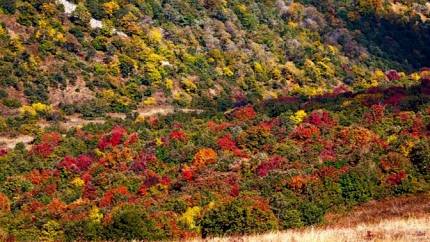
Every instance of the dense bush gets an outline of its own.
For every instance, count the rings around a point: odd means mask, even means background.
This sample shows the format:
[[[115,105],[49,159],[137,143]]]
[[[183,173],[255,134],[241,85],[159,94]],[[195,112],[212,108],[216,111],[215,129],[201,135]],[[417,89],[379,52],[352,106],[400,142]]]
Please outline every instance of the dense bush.
[[[418,171],[420,173],[428,178],[430,177],[430,144],[428,140],[424,140],[422,141],[416,145],[415,145],[410,154],[410,157],[413,164]]]
[[[150,219],[149,215],[145,212],[145,208],[138,206],[128,205],[123,207],[118,208],[118,210],[114,212],[112,216],[112,220],[109,224],[105,229],[103,235],[107,239],[118,239],[116,240],[124,239],[131,240],[135,239],[140,240],[159,240],[165,238],[166,235],[164,231],[157,227],[154,221]]]
[[[264,210],[253,204],[254,202],[246,200],[240,200],[238,199],[224,205],[214,208],[206,213],[202,218],[199,224],[200,224],[203,236],[208,237],[226,235],[236,235],[254,233],[260,233],[277,229],[278,226],[276,218],[270,210]]]
[[[354,205],[365,202],[370,200],[374,194],[375,181],[371,174],[370,175],[363,172],[352,172],[341,176],[339,182],[341,186],[342,195],[346,203],[350,205]]]

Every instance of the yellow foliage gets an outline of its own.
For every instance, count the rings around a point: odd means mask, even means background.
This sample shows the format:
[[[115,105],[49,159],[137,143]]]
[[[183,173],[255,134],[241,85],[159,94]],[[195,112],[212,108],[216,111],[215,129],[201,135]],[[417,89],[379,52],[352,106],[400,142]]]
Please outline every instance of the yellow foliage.
[[[421,78],[419,73],[414,72],[414,74],[413,72],[410,76],[410,79],[414,81],[419,81]]]
[[[234,72],[228,67],[224,67],[222,70],[223,74],[228,77],[232,77],[234,74]]]
[[[167,79],[165,82],[165,86],[168,90],[172,90],[174,86],[174,81],[170,79]]]
[[[398,139],[396,135],[390,135],[389,137],[388,135],[387,141],[390,145],[391,144],[397,141]]]
[[[157,104],[156,103],[156,99],[153,97],[148,97],[147,99],[143,101],[143,104],[148,106],[153,105]]]
[[[95,206],[90,210],[89,214],[89,218],[92,222],[96,223],[100,223],[101,222],[103,218],[103,214],[101,213],[99,208]]]
[[[299,124],[303,122],[304,118],[308,115],[307,114],[304,110],[300,110],[295,113],[295,114],[290,116],[290,120],[295,124]]]
[[[31,106],[29,106],[25,105],[20,108],[20,113],[24,115],[35,116],[37,115],[36,109],[35,111]]]
[[[136,117],[135,122],[138,123],[143,123],[145,120],[145,116],[144,116],[140,114]]]
[[[111,15],[115,12],[120,9],[120,6],[114,1],[109,1],[111,2],[107,2],[102,5],[104,11],[109,15]]]
[[[85,185],[84,179],[83,181],[80,177],[75,177],[77,178],[74,178],[71,182],[73,185],[77,187],[81,187]]]
[[[161,30],[158,28],[153,28],[149,31],[148,36],[148,37],[151,42],[157,43],[162,41],[163,37]]]
[[[179,222],[187,226],[188,228],[193,230],[198,228],[196,225],[195,219],[199,216],[201,212],[201,208],[197,206],[195,206],[191,208],[187,208],[187,210],[183,213],[179,219]]]
[[[260,74],[265,72],[264,69],[264,68],[259,62],[255,62],[254,65],[254,70],[258,73]]]
[[[285,64],[285,66],[286,70],[296,78],[299,79],[303,78],[304,74],[304,71],[296,67],[295,63],[290,61]]]
[[[49,105],[44,104],[37,102],[39,103],[33,103],[30,107],[29,105],[25,105],[20,108],[20,113],[23,115],[35,116],[40,113],[46,113],[50,111],[51,111],[52,107]]]
[[[101,92],[101,94],[102,98],[106,100],[106,101],[110,101],[110,102],[114,100],[115,100],[116,96],[114,92],[112,91],[114,90],[108,89],[110,90],[105,90]]]
[[[156,138],[156,145],[159,146],[163,145],[164,143],[161,138],[157,137],[159,138]]]
[[[376,69],[371,78],[372,80],[376,80],[378,82],[382,81],[386,81],[386,77],[385,73],[382,70]]]
[[[415,144],[413,141],[407,140],[404,144],[400,146],[400,152],[406,157],[408,157],[410,152],[411,152]]]
[[[187,78],[188,79],[184,79],[180,82],[184,85],[186,91],[188,92],[192,92],[197,90],[197,86],[196,85],[192,80]]]

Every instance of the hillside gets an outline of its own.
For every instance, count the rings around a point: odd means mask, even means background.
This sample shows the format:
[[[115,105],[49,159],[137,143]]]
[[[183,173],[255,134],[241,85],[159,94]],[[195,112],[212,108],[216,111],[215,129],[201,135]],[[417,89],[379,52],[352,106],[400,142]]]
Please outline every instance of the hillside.
[[[318,226],[310,228],[290,230],[283,232],[272,232],[267,234],[239,237],[213,238],[204,240],[208,242],[232,242],[236,241],[249,242],[259,241],[264,242],[274,242],[281,241],[288,242],[293,241],[312,242],[317,241],[321,242],[342,241],[346,242],[365,241],[399,242],[426,241],[430,240],[430,222],[429,217],[430,205],[428,202],[428,194],[422,194],[415,196],[410,196],[392,197],[379,201],[372,201],[346,212],[339,214],[330,214],[326,216],[326,221],[323,226]],[[201,241],[199,240],[189,240],[192,241]]]
[[[0,240],[17,241],[183,240],[256,234],[326,224],[332,219],[331,215],[350,210],[370,201],[428,192],[430,188],[430,70],[430,5],[427,1],[349,0],[345,1],[221,0],[15,0],[0,0]]]

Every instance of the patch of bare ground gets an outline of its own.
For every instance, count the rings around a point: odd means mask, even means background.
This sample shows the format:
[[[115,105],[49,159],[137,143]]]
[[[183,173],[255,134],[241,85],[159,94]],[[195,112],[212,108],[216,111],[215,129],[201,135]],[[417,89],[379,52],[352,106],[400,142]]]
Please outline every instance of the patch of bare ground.
[[[18,143],[22,143],[28,148],[29,148],[34,139],[34,137],[27,135],[18,135],[20,136],[12,137],[6,137],[4,136],[0,137],[0,148],[7,149],[13,149]]]
[[[309,227],[301,229],[296,229],[280,232],[274,232],[261,235],[255,235],[239,237],[200,239],[190,240],[190,242],[282,242],[357,242],[362,241],[385,242],[413,242],[430,241],[430,196],[429,193],[412,196],[408,196],[392,198],[388,198],[380,201],[373,201],[357,207],[346,213],[340,214],[328,214],[324,225],[316,227]]]
[[[157,106],[146,108],[138,109],[137,112],[139,115],[140,116],[144,117],[148,117],[156,115],[166,115],[171,114],[176,112],[191,113],[199,113],[203,112],[203,110],[197,109],[193,109],[183,108],[177,109],[172,106],[166,105],[164,106]]]

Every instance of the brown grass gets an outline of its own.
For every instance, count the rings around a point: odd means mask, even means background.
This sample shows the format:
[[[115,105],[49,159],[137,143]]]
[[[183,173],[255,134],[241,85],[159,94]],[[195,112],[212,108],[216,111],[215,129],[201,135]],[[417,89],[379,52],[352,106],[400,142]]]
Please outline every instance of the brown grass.
[[[430,241],[430,198],[429,194],[422,194],[415,196],[409,196],[394,198],[388,198],[381,201],[373,201],[353,209],[347,213],[337,214],[328,214],[325,219],[325,224],[317,227],[312,227],[281,232],[274,232],[262,235],[258,235],[239,237],[217,238],[202,240],[197,239],[191,241],[196,242],[276,242],[280,241],[285,242],[349,242],[365,241],[392,242],[402,241],[406,242],[423,241]]]

